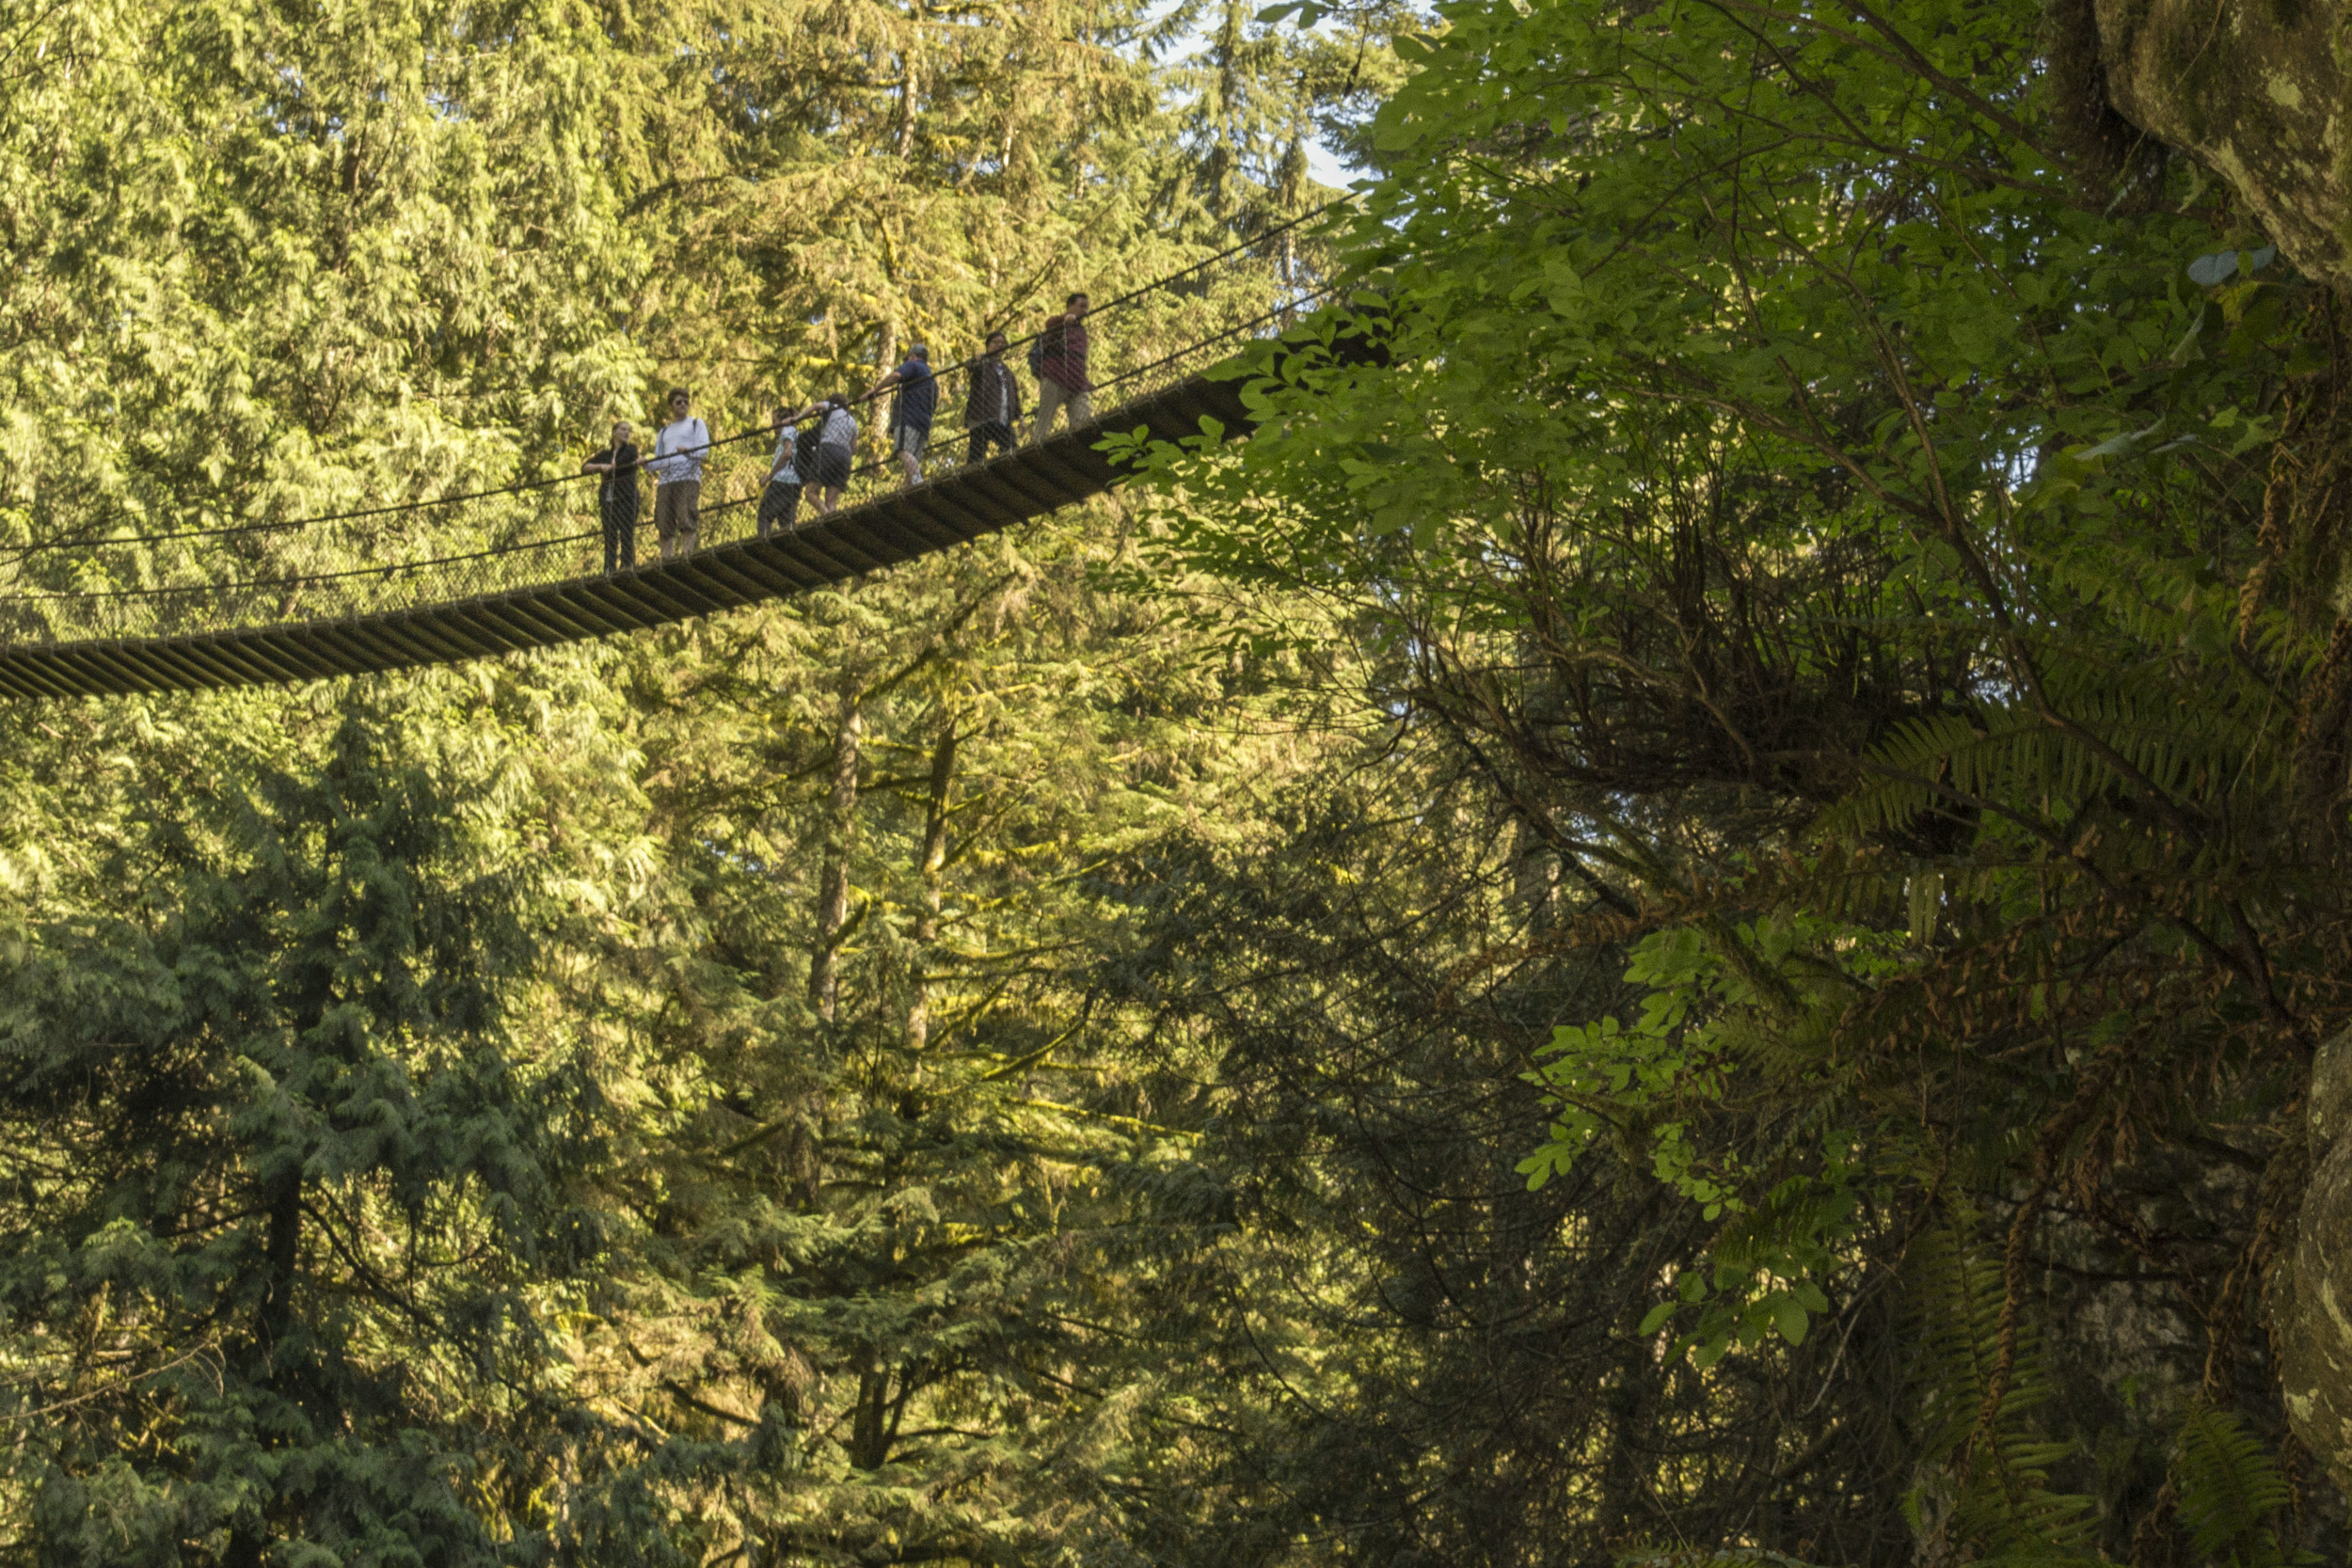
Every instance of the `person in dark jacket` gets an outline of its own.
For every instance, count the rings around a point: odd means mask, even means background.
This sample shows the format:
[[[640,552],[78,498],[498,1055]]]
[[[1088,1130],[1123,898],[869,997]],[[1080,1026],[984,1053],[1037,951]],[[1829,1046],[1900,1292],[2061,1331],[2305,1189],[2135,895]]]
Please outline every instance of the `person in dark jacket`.
[[[624,566],[635,567],[635,536],[641,507],[638,476],[640,454],[633,442],[633,429],[628,422],[616,422],[612,428],[611,444],[583,464],[583,471],[601,474],[598,496],[604,544],[604,570],[608,575]]]
[[[823,427],[830,414],[832,404],[830,399],[820,399],[811,405],[807,415],[797,423],[798,434],[795,445],[795,466],[804,486],[813,486],[818,483],[818,454]]]
[[[1014,430],[1024,411],[1020,387],[1011,368],[1003,362],[1008,341],[1004,332],[992,332],[987,339],[983,356],[973,363],[962,423],[969,434],[967,464],[985,462],[994,447],[1009,451],[1015,444]]]
[[[778,405],[772,413],[771,427],[777,436],[771,461],[771,470],[759,502],[756,516],[758,536],[765,541],[780,528],[787,532],[795,527],[806,475],[800,466],[800,423],[829,408],[829,404],[819,403],[795,412],[789,405]]]

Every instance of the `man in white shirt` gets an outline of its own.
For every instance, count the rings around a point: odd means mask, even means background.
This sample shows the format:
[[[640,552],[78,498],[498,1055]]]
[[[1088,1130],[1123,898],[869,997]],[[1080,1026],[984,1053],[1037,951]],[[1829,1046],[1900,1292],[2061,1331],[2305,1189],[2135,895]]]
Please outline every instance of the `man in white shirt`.
[[[689,392],[682,388],[672,390],[669,400],[670,422],[660,431],[653,460],[648,464],[658,482],[653,517],[663,561],[691,555],[699,533],[699,495],[703,477],[702,461],[711,445],[709,431],[701,418],[691,415]]]
[[[824,422],[818,448],[814,503],[819,515],[833,512],[841,504],[850,482],[858,427],[843,397],[831,400],[831,412]]]

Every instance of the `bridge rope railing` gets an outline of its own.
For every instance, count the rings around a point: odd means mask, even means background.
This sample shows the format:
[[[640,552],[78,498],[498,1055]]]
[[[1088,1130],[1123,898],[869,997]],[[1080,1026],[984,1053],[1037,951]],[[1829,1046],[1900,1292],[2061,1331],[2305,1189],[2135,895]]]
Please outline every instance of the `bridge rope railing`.
[[[475,598],[603,573],[606,549],[597,475],[568,474],[452,497],[293,518],[253,518],[211,528],[151,531],[104,538],[33,542],[0,549],[0,646],[182,636],[270,624],[328,621]],[[1087,318],[1094,422],[1115,427],[1119,408],[1159,393],[1281,329],[1318,296],[1260,278],[1218,277],[1218,264],[1268,237],[1261,235],[1095,309]],[[774,435],[757,427],[717,439],[703,460],[699,546],[705,550],[757,535]],[[921,459],[921,483],[934,485],[963,470],[971,454],[962,419],[977,356],[938,368],[930,441]],[[844,510],[879,499],[906,482],[899,459],[871,438],[892,394],[856,399],[864,459],[853,467]],[[659,562],[652,519],[660,480],[643,474],[636,544],[640,568]],[[1035,417],[1039,387],[1025,361],[1024,338],[1003,356],[1021,384],[1025,423]],[[807,473],[798,522],[815,522],[813,475]],[[654,435],[641,429],[637,445],[650,460]]]

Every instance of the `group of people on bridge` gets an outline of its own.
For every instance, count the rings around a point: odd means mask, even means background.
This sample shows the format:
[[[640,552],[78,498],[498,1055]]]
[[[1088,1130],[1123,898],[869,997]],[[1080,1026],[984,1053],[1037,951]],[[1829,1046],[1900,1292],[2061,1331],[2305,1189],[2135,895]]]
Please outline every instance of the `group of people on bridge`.
[[[940,392],[927,346],[917,341],[900,363],[860,398],[830,396],[798,408],[779,404],[771,417],[775,442],[756,515],[759,538],[796,527],[804,491],[819,515],[839,508],[849,487],[860,427],[851,410],[887,391],[892,394],[886,434],[909,486],[920,481]],[[668,421],[659,430],[651,457],[642,456],[630,423],[615,422],[609,444],[582,466],[598,476],[606,573],[636,565],[636,538],[642,512],[639,473],[650,473],[655,483],[653,521],[662,561],[691,556],[699,540],[703,464],[713,444],[708,426],[691,411],[691,393],[681,387],[669,393]],[[1032,344],[1028,360],[1038,382],[1037,409],[1028,438],[1042,440],[1061,417],[1073,430],[1092,420],[1086,293],[1073,293]],[[971,373],[961,422],[968,438],[964,463],[977,464],[1020,443],[1025,411],[1023,390],[1012,368],[1005,362],[1008,337],[1001,331],[989,333],[981,354],[962,366]]]

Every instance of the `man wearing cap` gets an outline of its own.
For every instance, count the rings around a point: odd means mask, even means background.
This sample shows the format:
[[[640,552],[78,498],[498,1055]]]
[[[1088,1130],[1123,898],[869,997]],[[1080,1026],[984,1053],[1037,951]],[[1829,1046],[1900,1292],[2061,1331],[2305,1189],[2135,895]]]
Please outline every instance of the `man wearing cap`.
[[[894,390],[887,430],[906,474],[906,484],[913,485],[921,480],[921,459],[928,440],[937,401],[937,382],[928,361],[928,347],[919,341],[911,346],[907,361],[885,376],[869,396],[886,389]]]

